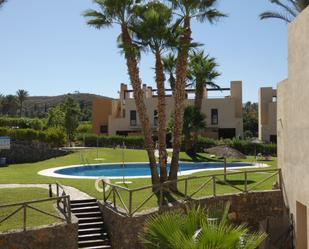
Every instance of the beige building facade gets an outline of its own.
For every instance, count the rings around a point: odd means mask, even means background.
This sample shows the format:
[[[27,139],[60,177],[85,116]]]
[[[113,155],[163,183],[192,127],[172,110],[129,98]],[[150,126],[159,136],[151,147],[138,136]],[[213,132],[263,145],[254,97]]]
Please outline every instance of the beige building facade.
[[[289,47],[288,58],[288,79],[278,84],[278,120],[277,124],[278,130],[278,154],[279,166],[282,170],[282,174],[284,187],[284,194],[286,203],[290,211],[294,218],[296,231],[296,249],[307,249],[309,244],[308,214],[309,202],[309,48],[309,8],[306,8],[289,26],[289,34],[288,43]]]
[[[277,141],[277,91],[271,87],[263,87],[259,89],[259,111],[258,109],[259,115],[259,139],[263,141],[268,142],[276,143]]]
[[[242,81],[232,81],[229,88],[222,90],[229,91],[229,96],[210,98],[207,94],[214,89],[205,89],[202,107],[202,111],[206,116],[207,128],[204,135],[214,138],[224,138],[243,137],[243,131],[242,96]],[[99,113],[107,108],[102,115],[96,115],[92,117],[95,124],[93,131],[98,134],[121,135],[130,135],[141,134],[141,126],[136,109],[135,100],[132,95],[132,90],[129,90],[127,84],[121,84],[119,94],[119,100],[111,100],[109,104],[98,101],[93,101],[93,113]],[[156,90],[143,84],[143,89],[148,116],[154,132],[157,130],[157,104],[158,98],[156,94]],[[173,105],[173,99],[171,91],[167,90],[166,103],[167,122],[169,122],[172,113]],[[186,105],[193,104],[192,94],[193,90],[187,90],[187,94]]]

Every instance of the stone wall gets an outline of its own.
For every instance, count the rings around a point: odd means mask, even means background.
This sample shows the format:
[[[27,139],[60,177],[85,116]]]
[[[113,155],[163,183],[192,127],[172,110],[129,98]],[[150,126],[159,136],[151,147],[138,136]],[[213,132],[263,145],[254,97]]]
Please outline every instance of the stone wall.
[[[45,143],[33,141],[32,142],[26,141],[13,141],[11,144],[11,149],[9,150],[1,150],[0,153],[0,157],[6,157],[7,159],[7,163],[11,164],[16,163],[27,163],[40,161],[49,159],[55,157],[62,156],[67,154],[69,153],[58,149],[55,149],[51,147],[51,146]]]
[[[3,249],[78,249],[78,224],[76,219],[72,224],[61,224],[32,229],[25,231],[27,232],[19,231],[7,233],[0,233],[0,248]]]
[[[214,208],[220,206],[224,206],[228,200],[231,204],[229,218],[231,222],[236,224],[245,223],[253,230],[259,230],[259,223],[263,221],[268,217],[281,217],[284,212],[284,205],[282,193],[280,190],[272,190],[274,191],[253,192],[253,193],[233,195],[227,195],[216,197],[211,197],[198,200],[193,202],[193,204],[199,204],[203,207],[208,208]],[[157,210],[153,210],[149,212],[135,215],[134,217],[128,217],[120,214],[108,206],[103,204],[100,208],[103,212],[105,224],[109,233],[113,248],[114,249],[127,249],[129,248],[140,249],[144,248],[138,241],[138,234],[143,229],[143,225],[146,219],[157,212]],[[166,209],[169,211],[178,208],[183,208],[185,204],[180,204],[175,207]]]

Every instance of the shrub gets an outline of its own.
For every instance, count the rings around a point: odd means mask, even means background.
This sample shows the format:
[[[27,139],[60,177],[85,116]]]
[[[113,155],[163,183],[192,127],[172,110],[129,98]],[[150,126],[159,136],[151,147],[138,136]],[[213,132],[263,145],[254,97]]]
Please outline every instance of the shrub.
[[[255,144],[248,140],[232,139],[217,140],[206,137],[199,137],[197,145],[197,152],[204,152],[204,148],[205,149],[219,145],[227,144],[232,147],[247,155],[253,155],[256,153],[261,153],[265,155],[277,156],[277,144]],[[125,137],[121,136],[105,136],[107,135],[98,136],[94,134],[79,134],[78,140],[82,141],[85,137],[85,146],[90,147],[96,147],[98,142],[99,147],[110,147],[122,146],[123,142],[124,142],[127,148],[136,149],[144,149],[144,140],[142,136],[129,136]],[[184,152],[184,141],[182,145],[182,149]]]
[[[54,147],[59,147],[65,145],[67,141],[67,137],[63,129],[58,128],[55,127],[47,129],[45,132],[44,132],[46,136],[44,141],[50,144]]]
[[[107,135],[98,136],[94,134],[86,134],[84,138],[85,138],[85,146],[90,147],[96,147],[98,142],[99,147],[110,147],[122,146],[124,141],[126,147],[128,148],[143,149],[144,147],[144,140],[142,136],[126,136],[128,137],[120,136],[105,136]],[[82,136],[80,134],[79,139],[82,140]]]
[[[37,130],[42,130],[44,125],[42,120],[41,120],[37,118],[33,119],[27,118],[17,118],[1,117],[0,120],[0,127],[13,128],[18,128],[25,129],[29,128]]]
[[[79,134],[88,134],[92,132],[92,127],[91,123],[90,123],[85,122],[81,123],[77,129],[76,133],[77,132]]]
[[[30,124],[30,128],[34,129],[35,130],[43,130],[44,124],[43,120],[41,119],[35,118],[34,120],[33,118]]]
[[[38,141],[47,143],[54,147],[58,147],[64,145],[66,142],[66,138],[65,134],[62,130],[55,128],[49,129],[45,131],[39,131],[32,129],[16,129],[4,128],[0,128],[0,136],[10,136],[12,140],[23,141]]]

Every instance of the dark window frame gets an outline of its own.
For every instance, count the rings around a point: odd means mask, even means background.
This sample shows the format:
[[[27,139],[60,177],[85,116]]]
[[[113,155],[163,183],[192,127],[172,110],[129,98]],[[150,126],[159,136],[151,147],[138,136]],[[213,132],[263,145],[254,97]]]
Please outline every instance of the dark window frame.
[[[158,124],[158,111],[156,110],[154,110],[154,117],[153,118],[154,126],[157,126]]]
[[[136,110],[131,110],[130,113],[130,126],[137,126],[137,114]],[[133,114],[134,112],[134,116]]]
[[[218,125],[219,123],[219,118],[218,109],[211,109],[211,124],[214,125]]]

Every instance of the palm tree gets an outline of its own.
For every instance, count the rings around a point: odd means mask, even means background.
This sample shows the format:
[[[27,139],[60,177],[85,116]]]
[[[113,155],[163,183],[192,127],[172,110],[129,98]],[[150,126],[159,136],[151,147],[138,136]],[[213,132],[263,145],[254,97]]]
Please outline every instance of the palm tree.
[[[156,161],[154,153],[154,147],[152,139],[152,132],[148,115],[147,116],[146,106],[144,100],[144,94],[141,85],[141,81],[139,75],[138,60],[139,52],[139,48],[132,43],[132,32],[129,27],[134,18],[133,11],[135,4],[141,1],[127,0],[93,0],[100,7],[100,11],[93,10],[89,10],[84,13],[85,17],[90,18],[87,22],[89,25],[99,29],[103,28],[107,28],[115,24],[120,26],[121,30],[120,38],[121,42],[121,47],[124,54],[131,83],[135,100],[137,110],[141,124],[141,126],[145,141],[145,145],[149,160],[153,184],[159,183],[159,178],[156,166]]]
[[[217,218],[211,217],[211,212],[208,211],[199,207],[187,208],[185,215],[182,211],[174,211],[154,216],[146,221],[143,232],[140,234],[140,238],[144,245],[148,249],[157,249],[161,248],[168,249],[180,249],[184,248],[189,249],[210,248],[231,249],[256,249],[265,240],[266,235],[262,233],[250,233],[248,228],[243,225],[236,226],[229,224],[227,218],[229,206],[228,204],[223,213]],[[214,213],[219,213],[216,209]]]
[[[222,74],[215,69],[219,66],[218,65],[215,60],[216,59],[208,55],[204,56],[204,51],[194,51],[190,56],[190,60],[188,74],[188,78],[191,83],[190,86],[195,86],[195,102],[194,104],[197,109],[201,111],[203,97],[204,95],[204,88],[209,87],[217,89],[220,89],[220,86],[213,81]]]
[[[173,53],[169,53],[168,55],[162,58],[163,63],[164,71],[168,76],[168,79],[171,89],[173,89],[175,84],[175,80],[176,62],[177,62],[176,57]]]
[[[194,105],[200,113],[202,108],[202,103],[204,95],[204,88],[209,87],[213,88],[220,89],[220,86],[215,83],[214,81],[217,77],[221,75],[216,69],[218,66],[214,58],[204,54],[204,51],[193,51],[190,56],[190,59],[188,73],[188,79],[190,83],[189,86],[195,87],[195,98]],[[196,154],[196,146],[198,138],[198,130],[193,131],[193,139],[192,143],[188,143],[192,146],[191,148],[187,147],[189,152],[192,154]],[[189,142],[192,139],[190,138]]]
[[[159,153],[160,175],[160,181],[165,182],[167,178],[166,161],[167,163],[166,138],[167,131],[166,122],[166,114],[165,91],[165,82],[164,69],[162,59],[162,54],[171,44],[173,40],[171,23],[173,18],[171,9],[162,3],[153,1],[141,6],[135,8],[136,17],[131,28],[137,36],[137,40],[136,43],[144,48],[149,49],[155,56],[155,70],[158,95],[157,107],[158,117],[158,135]]]
[[[171,3],[176,15],[180,17],[183,32],[179,40],[179,44],[176,67],[176,78],[174,88],[174,105],[173,116],[174,120],[173,133],[173,152],[170,172],[169,175],[169,180],[173,180],[177,179],[177,176],[179,164],[179,155],[181,147],[181,137],[183,125],[183,108],[185,96],[185,91],[188,67],[188,63],[189,49],[192,42],[191,29],[191,20],[195,19],[200,22],[208,21],[208,22],[212,23],[219,18],[225,16],[224,14],[220,12],[214,7],[218,0],[169,0]],[[177,190],[177,186],[175,185],[170,187],[175,190]]]
[[[16,116],[18,109],[19,106],[18,103],[17,97],[13,95],[6,95],[6,96],[2,98],[2,111],[3,115],[14,116]]]
[[[20,112],[20,117],[22,117],[23,107],[24,102],[27,98],[29,95],[27,91],[22,89],[19,89],[16,93],[19,104]]]
[[[192,154],[192,148],[196,147],[195,146],[194,143],[195,142],[192,138],[192,134],[194,134],[201,130],[206,128],[205,116],[199,109],[194,106],[186,106],[184,110],[184,115],[183,132],[185,144],[185,151],[189,153],[190,154]]]
[[[266,11],[261,14],[260,15],[260,19],[265,19],[274,18],[282,20],[288,23],[289,23],[300,13],[309,5],[309,0],[269,0],[271,3],[276,5],[280,7],[284,12],[268,11]]]

